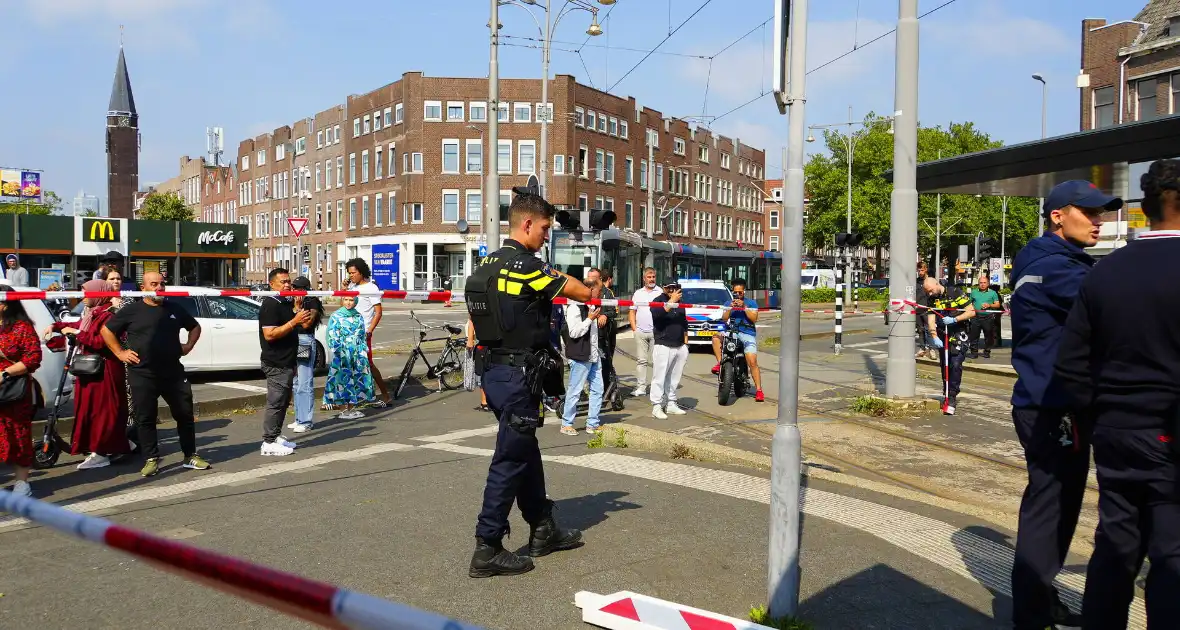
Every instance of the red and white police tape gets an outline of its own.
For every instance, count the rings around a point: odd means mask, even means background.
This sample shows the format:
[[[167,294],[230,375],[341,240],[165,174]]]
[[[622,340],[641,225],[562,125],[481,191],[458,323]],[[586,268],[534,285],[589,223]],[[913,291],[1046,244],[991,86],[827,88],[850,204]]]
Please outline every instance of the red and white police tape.
[[[31,521],[87,541],[137,556],[160,568],[223,592],[237,596],[326,628],[348,630],[482,630],[478,627],[439,615],[248,562],[237,558],[162,538],[34,499],[0,491],[0,510],[17,514]]]
[[[963,311],[966,309],[936,309],[932,307],[919,304],[910,300],[890,300],[891,310],[896,312],[913,314],[920,310],[933,310],[941,312]],[[997,310],[982,310],[976,309],[975,313],[992,314],[1010,314],[1011,311],[1003,309]],[[900,309],[907,306],[917,310],[904,311]]]

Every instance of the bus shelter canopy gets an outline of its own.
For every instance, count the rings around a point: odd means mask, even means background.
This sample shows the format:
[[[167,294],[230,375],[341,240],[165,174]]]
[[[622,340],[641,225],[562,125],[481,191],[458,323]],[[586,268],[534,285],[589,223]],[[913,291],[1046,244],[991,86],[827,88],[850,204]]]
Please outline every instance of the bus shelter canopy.
[[[1074,179],[1088,180],[1106,192],[1114,194],[1116,174],[1121,169],[1125,178],[1127,165],[1180,156],[1180,116],[1173,116],[1081,132],[923,163],[917,166],[917,189],[919,193],[965,194],[996,196],[1044,197],[1055,184]],[[887,180],[892,181],[893,172],[884,173]],[[1132,188],[1137,190],[1137,182],[1130,182]]]

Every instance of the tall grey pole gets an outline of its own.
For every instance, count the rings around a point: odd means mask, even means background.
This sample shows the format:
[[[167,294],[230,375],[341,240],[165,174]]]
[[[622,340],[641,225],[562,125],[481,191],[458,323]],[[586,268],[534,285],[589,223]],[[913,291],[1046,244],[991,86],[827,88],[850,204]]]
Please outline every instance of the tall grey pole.
[[[1006,215],[1008,207],[1008,196],[1002,197],[1002,228],[1001,243],[1000,284],[1001,287],[1006,286],[1006,279],[1004,271],[1005,260],[1006,222]]]
[[[647,204],[646,218],[647,228],[647,236],[651,239],[655,239],[655,232],[656,214],[654,204],[655,194],[656,171],[654,159],[654,146],[651,140],[650,134],[645,128],[645,135],[648,145]]]
[[[855,142],[853,134],[853,109],[850,104],[849,109],[848,144],[847,167],[847,193],[846,232],[852,234],[852,221],[853,165],[855,146]],[[850,276],[852,251],[852,247],[847,247],[844,252],[845,256],[844,266],[846,279]],[[844,289],[844,304],[851,302],[851,282],[846,282]]]
[[[1047,136],[1047,81],[1042,77],[1039,79],[1042,84],[1042,112],[1041,135],[1043,141]],[[1038,237],[1045,232],[1045,217],[1038,207]],[[1043,205],[1043,197],[1038,204]]]
[[[488,151],[485,201],[486,214],[483,218],[486,227],[488,253],[500,249],[500,193],[498,154],[498,120],[499,110],[498,81],[499,77],[498,60],[498,12],[499,0],[491,0],[490,23],[489,21],[490,35],[489,91],[488,105],[489,109],[488,130]]]
[[[918,195],[916,187],[919,49],[918,0],[899,0],[899,16],[896,34],[894,179],[891,197],[890,280],[891,305],[900,300],[914,300],[916,295],[916,272]],[[889,334],[886,386],[887,397],[914,397],[916,387],[915,338],[915,318],[911,308],[901,308]]]
[[[551,14],[551,0],[546,0],[545,19],[545,41],[543,42],[542,95],[541,99],[543,108],[549,115],[548,98],[549,70],[551,45],[551,29],[552,25]],[[548,143],[548,134],[549,116],[547,115],[540,122],[541,126],[540,135],[540,160],[539,183],[543,195],[547,189]]]
[[[936,200],[936,243],[934,259],[935,273],[934,277],[938,280],[942,280],[941,271],[941,193],[938,193]]]
[[[801,289],[802,229],[804,206],[804,182],[805,90],[808,0],[794,0],[791,5],[789,59],[783,61],[789,64],[788,104],[789,134],[783,164],[787,170],[784,185],[784,213],[782,226],[783,262],[781,297],[779,399],[777,425],[772,441],[772,457],[768,567],[768,590],[769,612],[777,617],[797,614],[799,599],[799,576],[801,439],[797,423],[798,407]]]

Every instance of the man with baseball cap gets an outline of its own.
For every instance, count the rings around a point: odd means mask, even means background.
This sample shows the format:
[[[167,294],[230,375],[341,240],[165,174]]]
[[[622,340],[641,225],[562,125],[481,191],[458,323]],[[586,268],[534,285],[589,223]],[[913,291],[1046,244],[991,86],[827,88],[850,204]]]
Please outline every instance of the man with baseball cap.
[[[1065,321],[1094,259],[1083,250],[1098,243],[1103,212],[1119,209],[1123,202],[1086,181],[1074,180],[1056,185],[1045,198],[1042,212],[1048,224],[1046,232],[1026,245],[1013,261],[1011,311],[1013,343],[1012,364],[1018,376],[1012,395],[1013,420],[1026,457],[1029,480],[1022,499],[1012,578],[1014,628],[1045,628],[1053,624],[1079,626],[1082,619],[1062,603],[1052,583],[1064,564],[1077,523],[1090,465],[1090,422],[1067,411],[1068,398],[1053,373]]]

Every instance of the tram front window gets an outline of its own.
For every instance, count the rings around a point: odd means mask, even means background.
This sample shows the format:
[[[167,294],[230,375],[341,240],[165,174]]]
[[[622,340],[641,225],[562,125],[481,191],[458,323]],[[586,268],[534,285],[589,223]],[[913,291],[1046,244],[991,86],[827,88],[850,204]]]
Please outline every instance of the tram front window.
[[[584,279],[587,271],[594,267],[601,267],[599,257],[599,250],[596,239],[583,235],[584,240],[577,240],[571,237],[569,233],[559,232],[554,234],[552,249],[549,262],[552,267],[577,279]]]

